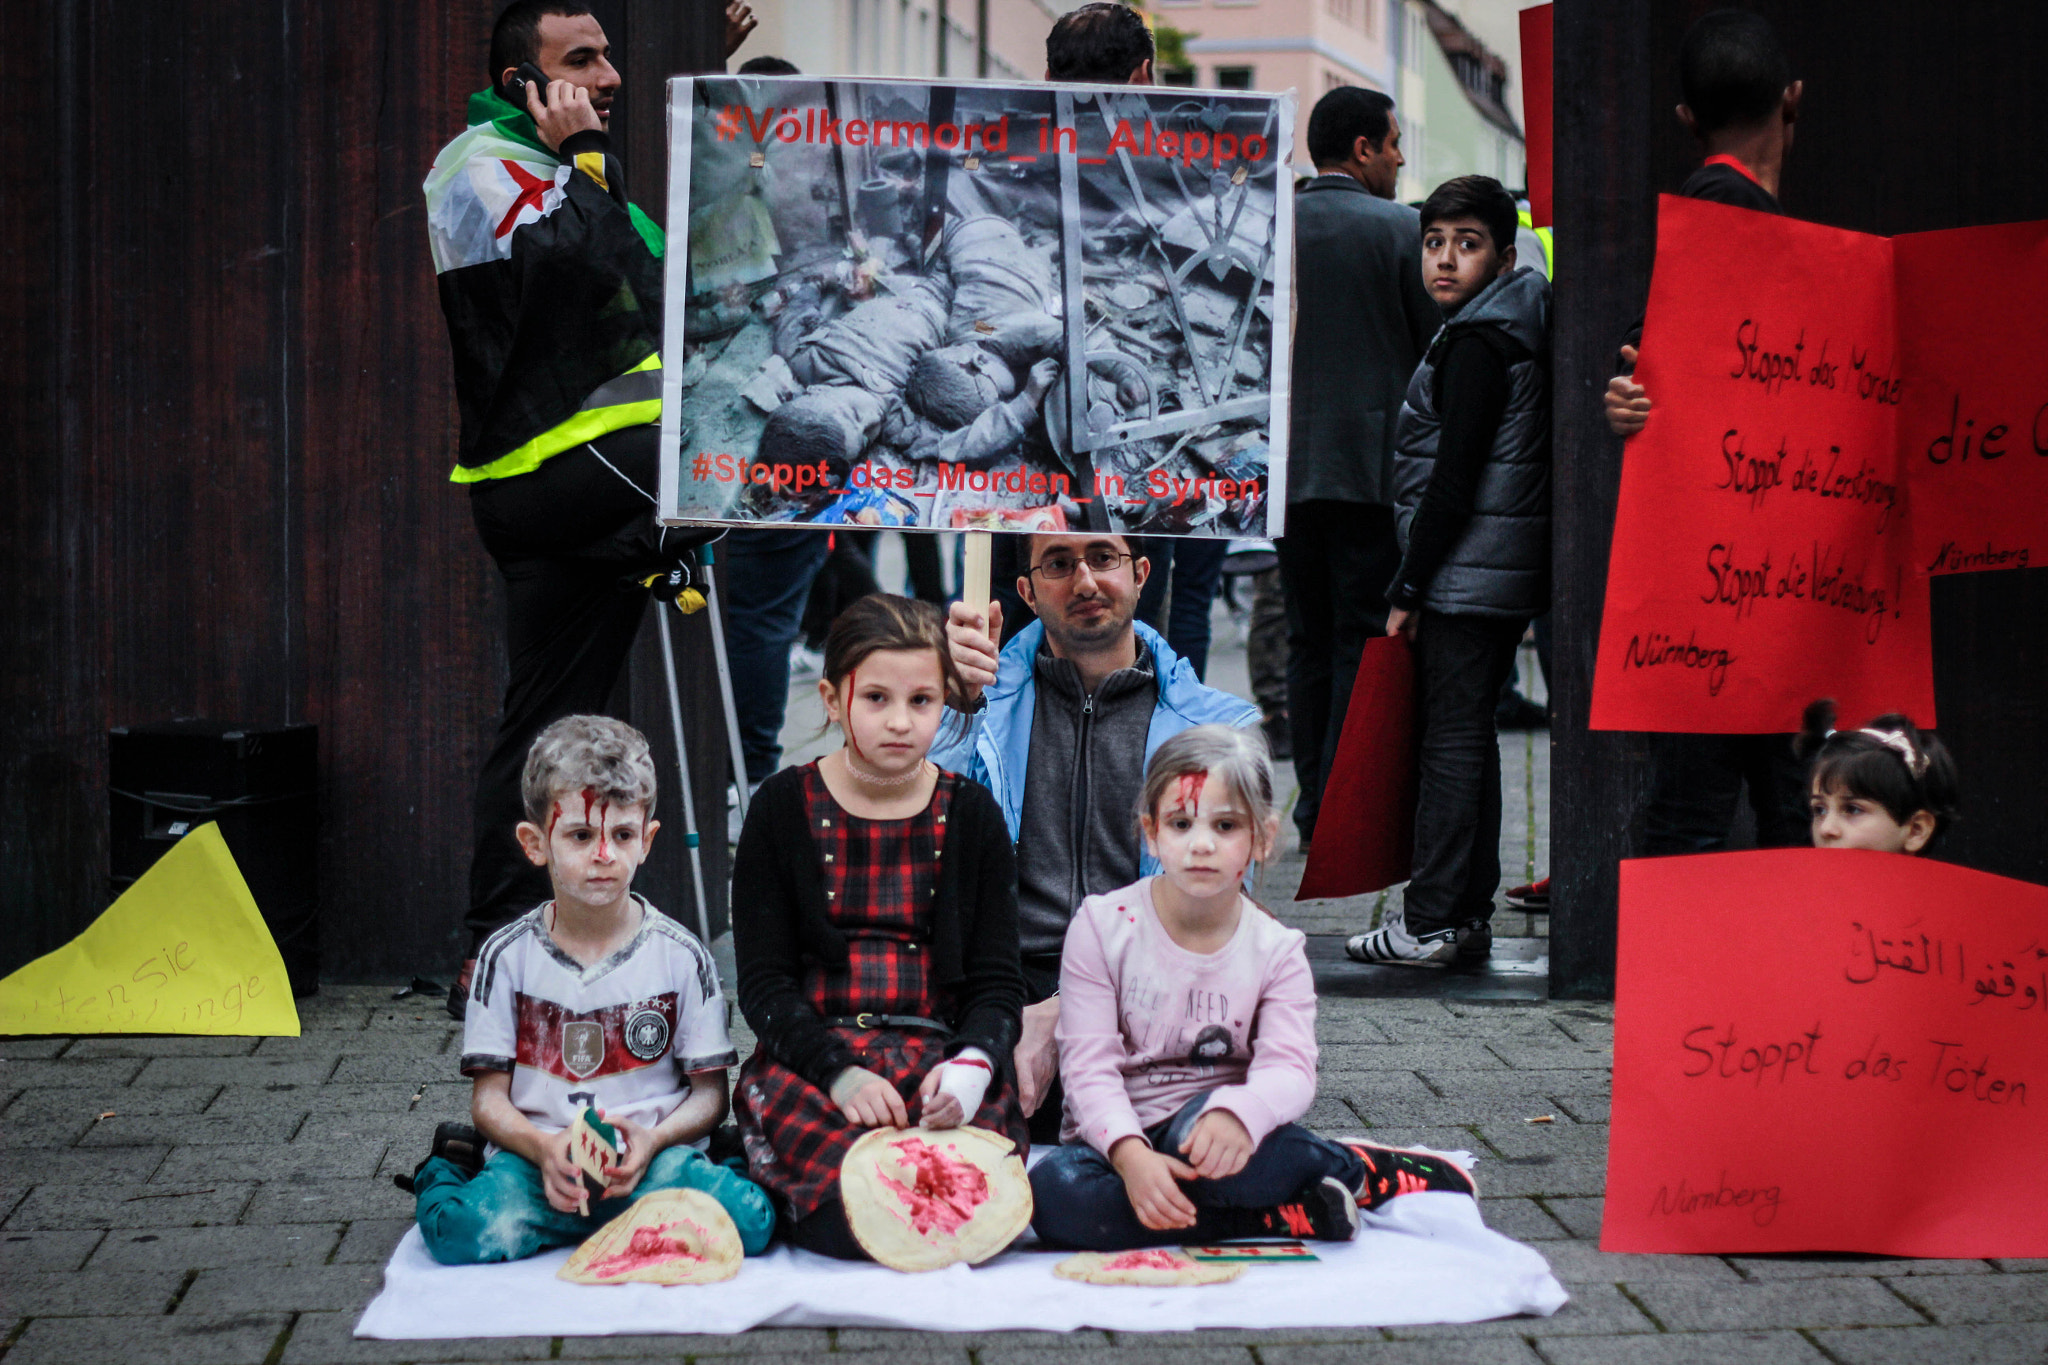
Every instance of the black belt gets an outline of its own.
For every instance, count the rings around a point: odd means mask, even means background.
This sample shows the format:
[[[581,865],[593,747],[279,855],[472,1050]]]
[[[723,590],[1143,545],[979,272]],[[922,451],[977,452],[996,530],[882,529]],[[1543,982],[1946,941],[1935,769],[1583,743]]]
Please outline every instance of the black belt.
[[[915,1016],[864,1012],[854,1016],[835,1016],[825,1018],[823,1022],[830,1027],[869,1029],[886,1028],[917,1028],[949,1033],[953,1032],[952,1026],[930,1018]]]

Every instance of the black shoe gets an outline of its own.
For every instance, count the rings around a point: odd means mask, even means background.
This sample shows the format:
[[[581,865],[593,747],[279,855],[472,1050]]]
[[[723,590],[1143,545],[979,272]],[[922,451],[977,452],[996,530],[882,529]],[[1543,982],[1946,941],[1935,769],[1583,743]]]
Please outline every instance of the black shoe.
[[[1285,714],[1266,717],[1260,726],[1268,745],[1271,758],[1276,762],[1289,762],[1293,758],[1291,742],[1291,726]]]
[[[1523,731],[1549,729],[1550,715],[1546,707],[1524,697],[1518,692],[1511,692],[1496,708],[1496,729],[1503,731]]]
[[[1482,919],[1466,922],[1457,936],[1456,950],[1448,964],[1452,969],[1479,970],[1489,964],[1493,939],[1490,922]]]
[[[449,988],[446,1005],[447,1012],[456,1022],[466,1022],[466,1009],[469,997],[470,985],[477,960],[472,957],[466,959],[454,984]]]
[[[1366,1169],[1361,1189],[1357,1193],[1357,1203],[1368,1210],[1376,1209],[1398,1195],[1428,1190],[1477,1195],[1476,1183],[1468,1173],[1447,1158],[1427,1152],[1383,1146],[1355,1138],[1337,1140],[1361,1159]]]
[[[471,1125],[451,1121],[439,1124],[436,1129],[429,1156],[417,1165],[411,1175],[393,1175],[393,1182],[399,1189],[409,1194],[415,1194],[416,1179],[428,1161],[437,1157],[449,1161],[472,1178],[482,1170],[484,1163],[484,1141],[481,1134]]]
[[[1350,1241],[1359,1227],[1358,1204],[1351,1191],[1333,1177],[1324,1177],[1315,1184],[1307,1187],[1292,1201],[1274,1208],[1241,1210],[1241,1227],[1233,1230],[1233,1236],[1239,1238],[1303,1238],[1325,1241]]]

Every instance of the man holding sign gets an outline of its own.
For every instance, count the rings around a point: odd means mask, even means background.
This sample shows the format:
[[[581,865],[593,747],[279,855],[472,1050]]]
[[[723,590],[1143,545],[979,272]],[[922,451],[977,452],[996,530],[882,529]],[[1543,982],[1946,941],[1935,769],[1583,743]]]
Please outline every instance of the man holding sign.
[[[1705,161],[1680,189],[1681,196],[1777,215],[1783,212],[1777,196],[1804,85],[1791,77],[1789,60],[1768,20],[1752,13],[1717,9],[1693,23],[1681,48],[1681,86],[1685,99],[1676,116],[1703,145]],[[1717,735],[1659,734],[1653,738],[1653,789],[1647,817],[1647,853],[1655,855],[1716,851],[1726,847],[1739,793],[1747,785],[1759,847],[1796,846],[1805,842],[1804,792],[1789,733]],[[1633,374],[1643,327],[1640,320],[1621,349],[1622,371],[1609,382],[1604,403],[1610,428],[1625,438],[1643,430],[1652,402]]]

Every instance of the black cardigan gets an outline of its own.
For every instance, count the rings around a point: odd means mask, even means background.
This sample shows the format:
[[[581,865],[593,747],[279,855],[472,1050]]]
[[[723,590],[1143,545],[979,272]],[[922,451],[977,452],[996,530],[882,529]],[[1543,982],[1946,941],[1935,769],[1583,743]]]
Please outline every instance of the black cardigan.
[[[857,1058],[823,1022],[802,991],[804,969],[811,962],[841,965],[849,959],[845,939],[829,919],[821,860],[804,807],[802,768],[788,768],[768,778],[754,795],[735,855],[731,899],[740,1011],[770,1055],[824,1091]],[[933,911],[931,966],[938,984],[956,989],[961,1005],[947,1055],[971,1044],[987,1052],[999,1070],[1008,1067],[1018,1039],[1025,991],[1019,958],[1014,853],[1000,810],[985,786],[960,778],[952,799]]]

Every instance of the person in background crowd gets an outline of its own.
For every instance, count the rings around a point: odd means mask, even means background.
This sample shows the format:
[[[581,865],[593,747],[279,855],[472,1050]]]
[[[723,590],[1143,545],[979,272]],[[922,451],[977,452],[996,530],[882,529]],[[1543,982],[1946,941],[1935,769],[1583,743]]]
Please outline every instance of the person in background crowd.
[[[547,898],[548,882],[510,835],[521,819],[520,774],[535,736],[562,715],[604,710],[645,615],[646,595],[620,582],[672,564],[703,536],[670,532],[654,523],[660,409],[664,233],[626,197],[623,168],[609,136],[609,115],[623,83],[602,26],[580,0],[514,0],[492,26],[488,88],[470,97],[465,131],[440,152],[423,188],[439,295],[449,329],[462,431],[452,482],[468,486],[473,519],[506,585],[508,681],[494,740],[477,776],[466,961],[447,1001],[450,1015],[463,1019],[477,950],[495,929]],[[750,10],[737,2],[725,10],[728,56],[756,25]],[[537,67],[547,86],[518,77],[527,64]]]
[[[1365,641],[1386,628],[1386,591],[1399,562],[1392,503],[1393,438],[1403,390],[1443,316],[1423,286],[1416,210],[1392,202],[1398,171],[1405,164],[1392,99],[1379,92],[1344,85],[1324,94],[1310,115],[1306,142],[1319,173],[1296,191],[1295,320],[1286,521],[1278,546],[1288,625],[1288,712],[1299,788],[1293,817],[1303,846],[1310,842]]]
[[[1465,175],[1437,187],[1422,209],[1422,251],[1428,286],[1447,319],[1412,379],[1400,416],[1395,491],[1404,556],[1390,591],[1389,633],[1406,633],[1414,641],[1417,681],[1419,791],[1415,816],[1414,867],[1400,915],[1347,941],[1347,954],[1366,963],[1480,964],[1489,956],[1494,896],[1500,879],[1501,762],[1493,711],[1524,631],[1550,600],[1550,284],[1537,270],[1516,267],[1514,201],[1497,180]]]
[[[1804,86],[1791,76],[1791,62],[1768,21],[1752,13],[1723,8],[1702,16],[1687,30],[1681,51],[1681,122],[1701,142],[1706,161],[1682,186],[1681,195],[1768,213],[1782,213],[1778,197]],[[1806,790],[1789,734],[1652,735],[1652,791],[1647,816],[1646,851],[1650,856],[1718,851],[1727,848],[1740,797],[1746,785],[1758,847],[1792,847],[1807,842]],[[1604,399],[1609,427],[1624,438],[1641,431],[1651,416],[1651,399],[1632,375],[1642,331],[1640,321],[1620,350],[1621,372],[1610,380]]]

